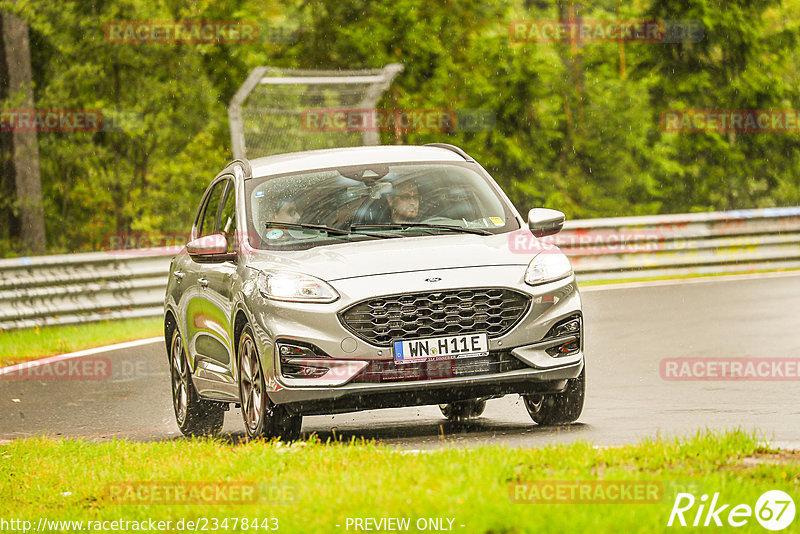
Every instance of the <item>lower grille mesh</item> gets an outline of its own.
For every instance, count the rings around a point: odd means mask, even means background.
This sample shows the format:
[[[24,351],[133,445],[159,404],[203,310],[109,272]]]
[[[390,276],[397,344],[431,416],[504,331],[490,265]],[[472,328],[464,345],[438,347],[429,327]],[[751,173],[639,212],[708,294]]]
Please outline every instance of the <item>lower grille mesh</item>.
[[[372,362],[351,382],[362,383],[372,383],[433,380],[469,376],[478,376],[501,373],[526,368],[526,365],[506,351],[491,353],[487,356],[483,356],[450,360],[441,360],[397,365],[393,360]]]

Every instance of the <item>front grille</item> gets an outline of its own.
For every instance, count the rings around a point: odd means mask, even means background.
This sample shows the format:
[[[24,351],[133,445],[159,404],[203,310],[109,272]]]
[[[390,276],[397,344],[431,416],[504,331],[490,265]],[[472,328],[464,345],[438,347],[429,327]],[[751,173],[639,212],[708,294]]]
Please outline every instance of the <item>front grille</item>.
[[[393,340],[486,332],[490,338],[501,336],[511,329],[524,315],[530,304],[530,297],[520,292],[502,288],[479,288],[402,294],[375,298],[355,304],[339,314],[342,324],[359,338],[377,346],[389,346]]]
[[[454,359],[401,364],[397,364],[392,360],[373,361],[356,377],[351,381],[358,383],[377,383],[407,381],[419,381],[471,376],[478,376],[501,373],[528,367],[507,351],[501,352],[492,352],[486,356],[469,357]]]

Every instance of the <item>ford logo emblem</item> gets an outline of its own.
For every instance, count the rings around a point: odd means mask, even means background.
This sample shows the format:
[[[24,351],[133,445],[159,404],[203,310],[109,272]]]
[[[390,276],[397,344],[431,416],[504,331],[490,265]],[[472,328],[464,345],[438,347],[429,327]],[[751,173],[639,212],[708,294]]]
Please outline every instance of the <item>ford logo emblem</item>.
[[[438,282],[442,280],[440,277],[433,277],[429,278],[426,278],[425,281],[431,283],[433,283]]]

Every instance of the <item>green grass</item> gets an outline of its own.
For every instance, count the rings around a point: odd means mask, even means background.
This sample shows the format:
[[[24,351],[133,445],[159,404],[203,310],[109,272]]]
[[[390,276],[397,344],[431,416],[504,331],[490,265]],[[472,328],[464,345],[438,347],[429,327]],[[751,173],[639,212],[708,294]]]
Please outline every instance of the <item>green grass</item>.
[[[163,335],[163,323],[161,317],[140,319],[119,320],[64,326],[53,326],[15,330],[0,333],[0,366],[18,362],[126,341],[141,339]]]
[[[678,488],[690,488],[698,499],[702,493],[720,492],[721,502],[753,505],[764,490],[779,489],[800,498],[800,456],[794,453],[776,453],[762,449],[754,436],[740,432],[724,434],[700,434],[688,440],[654,440],[617,448],[598,448],[584,442],[533,449],[511,449],[495,445],[470,449],[447,448],[418,454],[368,442],[322,444],[313,439],[291,445],[263,441],[238,444],[202,439],[144,443],[118,441],[99,443],[39,439],[19,440],[0,445],[0,518],[68,520],[170,520],[208,518],[277,518],[282,532],[345,532],[347,517],[408,517],[413,521],[427,517],[454,518],[453,531],[466,533],[579,532],[664,532]],[[578,481],[660,481],[665,489],[658,503],[539,504],[511,502],[508,484],[520,481]],[[112,489],[123,483],[156,482],[162,488],[174,488],[186,481],[207,484],[238,482],[257,488],[256,503],[156,504],[123,504],[111,496]],[[752,517],[742,532],[762,532],[761,528]]]

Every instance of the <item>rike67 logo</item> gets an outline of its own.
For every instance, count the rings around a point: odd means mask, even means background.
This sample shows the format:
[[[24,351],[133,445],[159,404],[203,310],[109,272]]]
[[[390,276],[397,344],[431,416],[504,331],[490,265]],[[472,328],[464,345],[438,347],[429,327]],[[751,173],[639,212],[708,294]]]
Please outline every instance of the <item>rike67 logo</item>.
[[[668,527],[677,526],[690,526],[699,527],[719,526],[741,527],[747,524],[754,517],[761,526],[771,531],[785,530],[793,521],[795,516],[795,504],[791,496],[781,490],[770,490],[760,495],[753,508],[748,504],[739,504],[735,505],[721,502],[719,493],[714,493],[709,503],[709,495],[703,494],[698,500],[692,493],[679,493],[676,497],[667,525]]]

